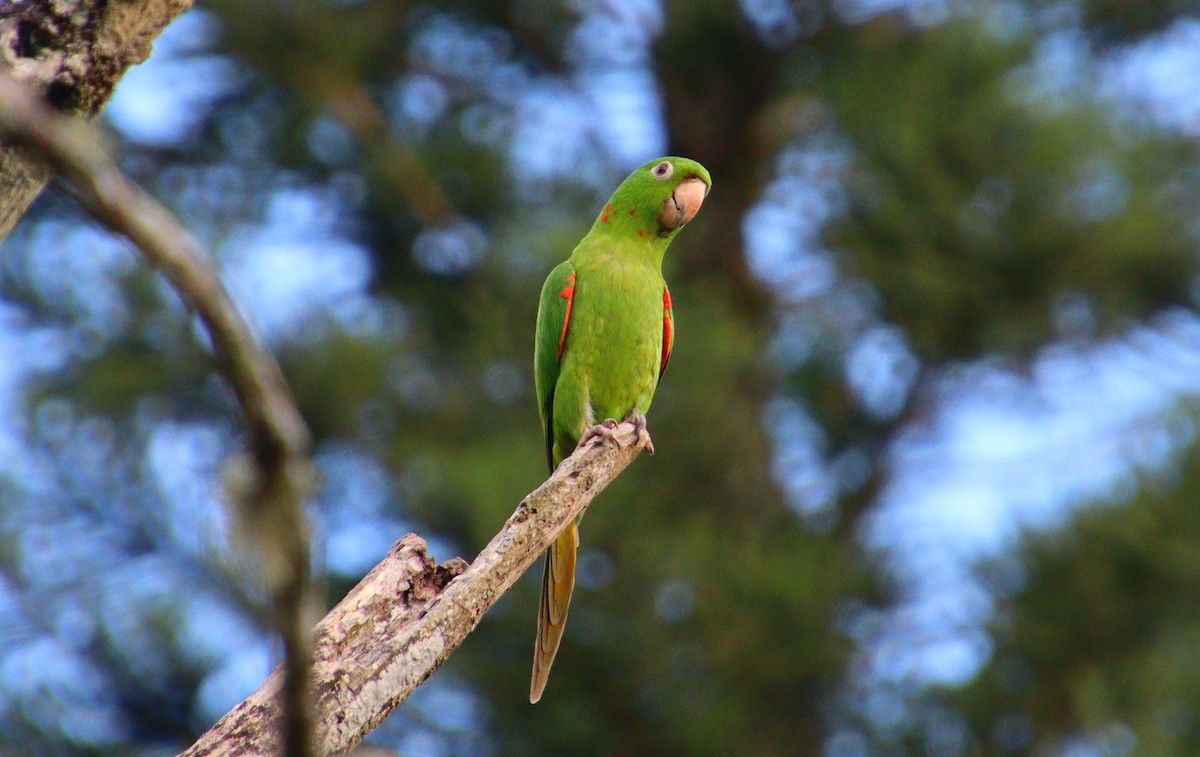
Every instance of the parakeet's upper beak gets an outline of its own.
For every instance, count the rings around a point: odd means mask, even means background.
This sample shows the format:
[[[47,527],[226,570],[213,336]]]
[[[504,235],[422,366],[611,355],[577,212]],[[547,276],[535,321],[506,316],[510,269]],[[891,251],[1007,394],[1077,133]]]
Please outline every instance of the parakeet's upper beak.
[[[672,230],[681,227],[692,220],[700,209],[709,188],[706,182],[698,177],[690,177],[681,183],[665,202],[659,221],[663,229]]]

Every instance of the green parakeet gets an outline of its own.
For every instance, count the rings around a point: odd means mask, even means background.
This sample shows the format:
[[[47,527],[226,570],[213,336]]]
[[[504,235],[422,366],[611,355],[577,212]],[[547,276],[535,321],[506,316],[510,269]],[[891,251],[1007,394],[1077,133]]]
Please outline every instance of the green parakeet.
[[[711,186],[709,171],[693,160],[668,156],[645,164],[623,181],[569,259],[554,268],[543,285],[536,325],[535,362],[536,389],[549,464],[551,471],[579,445],[598,437],[610,438],[618,419],[629,419],[645,431],[645,416],[670,356],[675,331],[671,299],[660,269],[665,251],[681,227],[695,216]],[[556,539],[546,554],[529,700],[536,703],[541,697],[563,633],[574,582],[579,521],[574,522]]]

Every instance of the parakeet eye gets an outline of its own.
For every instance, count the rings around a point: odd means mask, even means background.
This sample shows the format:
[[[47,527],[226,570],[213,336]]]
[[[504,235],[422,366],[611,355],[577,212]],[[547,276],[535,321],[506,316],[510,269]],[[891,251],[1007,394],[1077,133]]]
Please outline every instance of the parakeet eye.
[[[662,161],[651,169],[652,173],[657,179],[664,180],[669,178],[672,176],[674,168],[672,164],[668,161]]]

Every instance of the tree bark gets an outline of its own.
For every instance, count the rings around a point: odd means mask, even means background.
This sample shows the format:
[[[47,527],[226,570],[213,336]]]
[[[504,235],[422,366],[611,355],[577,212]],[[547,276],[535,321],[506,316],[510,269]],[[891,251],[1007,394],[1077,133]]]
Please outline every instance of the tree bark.
[[[42,94],[49,103],[62,112],[91,118],[98,114],[127,68],[149,58],[153,41],[171,20],[192,6],[193,0],[121,0],[11,0],[0,4],[0,68]],[[16,151],[11,145],[0,143],[0,240],[4,240],[53,175],[48,168]]]
[[[541,486],[525,497],[502,528],[468,568],[458,557],[438,567],[426,552],[424,540],[410,533],[395,544],[384,559],[317,625],[312,675],[314,711],[314,755],[344,754],[376,727],[447,659],[499,597],[508,590],[565,527],[585,511],[592,499],[642,451],[649,436],[639,437],[632,423],[621,423],[616,430],[621,447],[597,443],[575,451]],[[226,715],[180,757],[246,757],[274,755],[279,740],[273,725],[278,716],[281,672],[277,669],[256,692]],[[530,652],[532,656],[534,622],[530,617]],[[523,696],[524,682],[513,693]]]

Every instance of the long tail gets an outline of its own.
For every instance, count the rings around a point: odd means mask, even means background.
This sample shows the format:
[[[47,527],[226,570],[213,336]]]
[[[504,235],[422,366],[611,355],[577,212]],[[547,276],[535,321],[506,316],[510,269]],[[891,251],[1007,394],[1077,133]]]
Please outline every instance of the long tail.
[[[575,579],[576,554],[579,543],[578,526],[573,522],[547,550],[543,578],[530,692],[530,702],[535,703],[540,700],[562,638]]]

